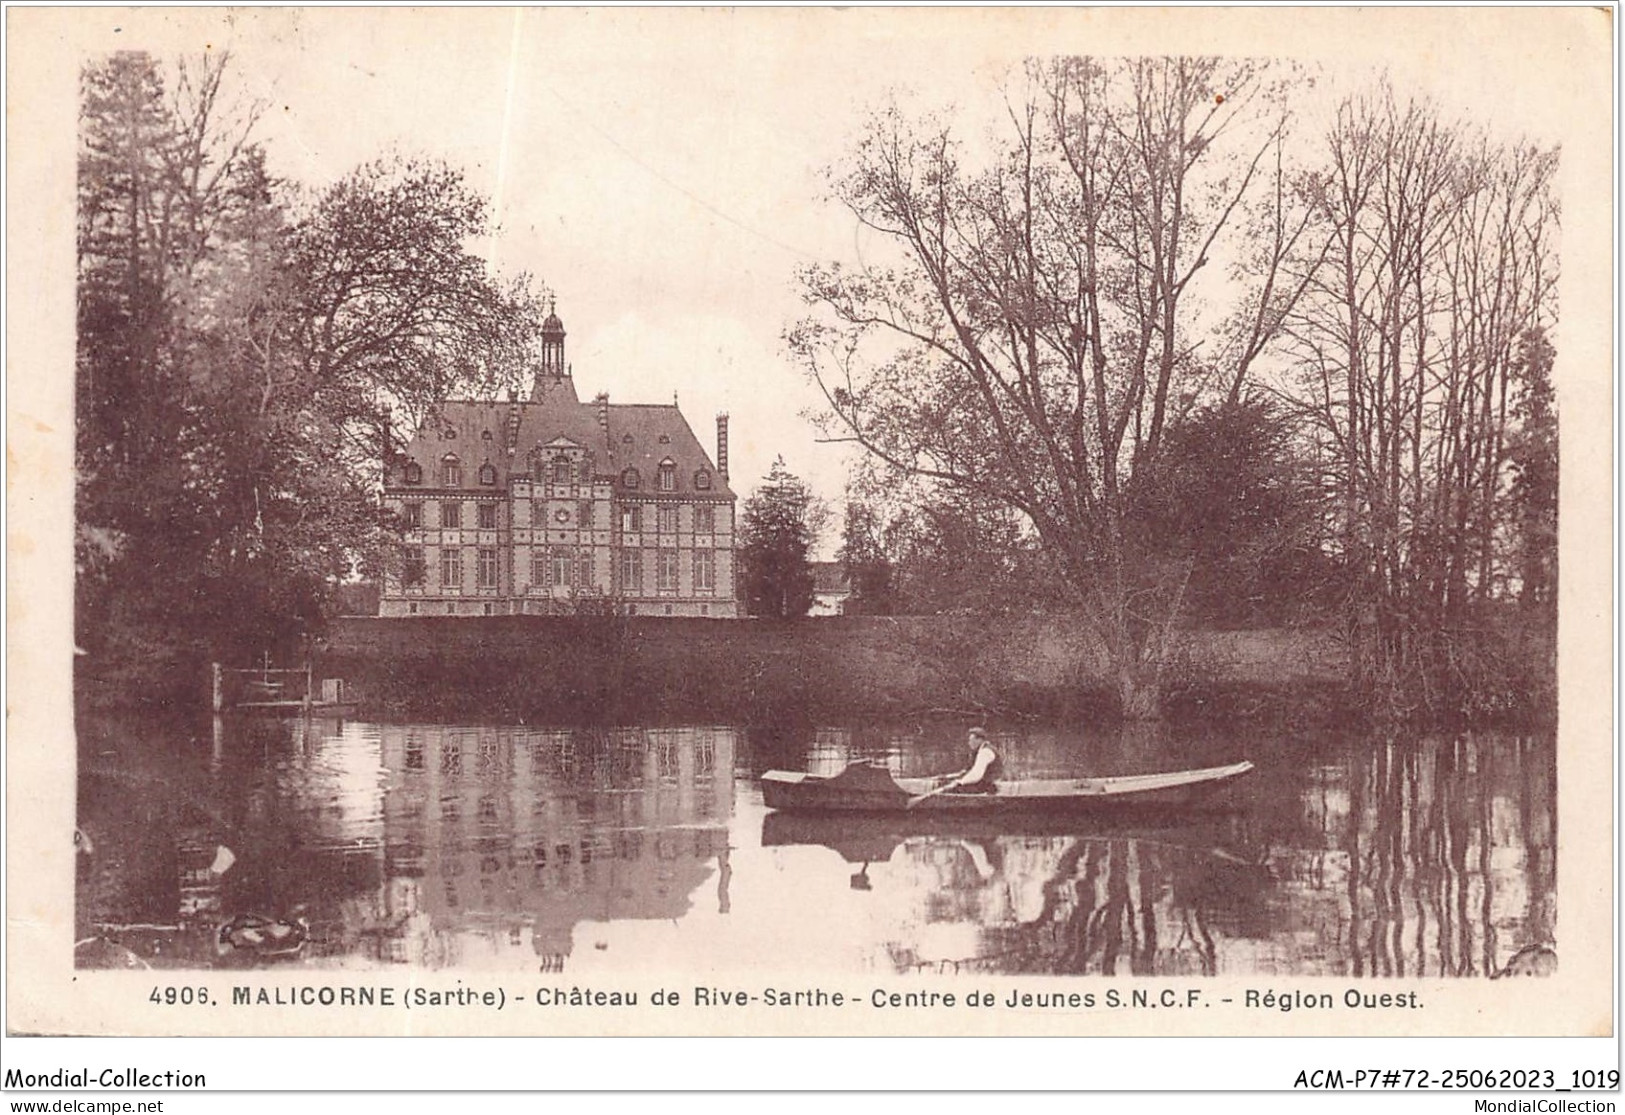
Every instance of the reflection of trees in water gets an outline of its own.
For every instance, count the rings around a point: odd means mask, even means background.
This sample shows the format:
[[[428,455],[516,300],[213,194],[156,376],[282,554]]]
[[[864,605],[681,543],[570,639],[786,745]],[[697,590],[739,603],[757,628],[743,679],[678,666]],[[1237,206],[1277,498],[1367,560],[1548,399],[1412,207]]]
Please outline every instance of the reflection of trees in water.
[[[1006,955],[1005,968],[1011,971],[1038,971],[1058,974],[1213,975],[1217,969],[1213,915],[1246,891],[1249,868],[1220,860],[1197,850],[1137,840],[1079,840],[1062,856],[1044,889],[1045,903],[1038,917],[1029,923],[990,930],[990,944],[997,939]]]
[[[926,922],[953,919],[978,925],[976,955],[942,959],[926,958],[916,946],[897,942],[887,948],[894,965],[901,970],[932,968],[940,970],[1059,974],[1212,975],[1218,970],[1216,926],[1232,932],[1246,922],[1245,908],[1254,903],[1265,878],[1259,869],[1224,852],[1145,838],[1062,837],[1020,842],[1027,854],[1017,855],[1009,840],[989,841],[1004,852],[987,857],[998,865],[986,878],[964,870],[941,874],[943,889],[928,893],[923,912]],[[1015,894],[1024,891],[1042,896],[1035,913],[1022,912],[1020,898],[984,902],[985,896]]]
[[[1554,940],[1555,923],[1555,752],[1551,739],[1466,735],[1453,738],[1356,742],[1306,770],[1276,772],[1276,784],[1253,796],[1245,829],[1268,850],[1254,869],[1222,853],[1251,842],[1243,832],[1213,833],[1208,845],[1199,826],[1155,840],[1143,834],[1050,837],[1045,856],[1015,855],[1023,842],[999,838],[1005,860],[992,880],[956,868],[917,873],[908,883],[925,896],[888,951],[896,966],[1023,972],[1170,975],[1234,972],[1375,977],[1483,977],[1505,969],[1514,955]],[[978,948],[931,927],[942,921],[979,928]],[[988,894],[1001,890],[1043,896],[1030,904],[990,901]],[[1551,955],[1548,949],[1530,964],[1545,972]]]
[[[1288,972],[1385,977],[1483,976],[1497,970],[1519,948],[1552,940],[1555,924],[1555,760],[1550,741],[1470,736],[1416,741],[1390,740],[1352,748],[1301,796],[1302,816],[1314,832],[1273,847],[1271,864],[1281,881],[1273,915],[1278,922],[1271,962]]]

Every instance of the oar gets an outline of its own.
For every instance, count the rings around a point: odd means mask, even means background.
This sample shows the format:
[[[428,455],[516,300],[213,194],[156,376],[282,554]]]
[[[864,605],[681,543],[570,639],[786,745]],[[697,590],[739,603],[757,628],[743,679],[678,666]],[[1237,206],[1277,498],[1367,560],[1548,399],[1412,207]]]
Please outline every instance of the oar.
[[[944,785],[910,798],[906,804],[906,808],[911,809],[925,800],[947,792],[953,789],[959,784],[955,781],[951,781]]]

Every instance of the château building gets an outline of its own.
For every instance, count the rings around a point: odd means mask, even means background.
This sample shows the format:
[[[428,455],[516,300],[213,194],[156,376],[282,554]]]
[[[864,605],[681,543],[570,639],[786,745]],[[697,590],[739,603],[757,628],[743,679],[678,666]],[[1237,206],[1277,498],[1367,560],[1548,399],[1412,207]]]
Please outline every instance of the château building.
[[[711,460],[676,405],[611,404],[606,393],[580,402],[566,356],[564,324],[551,312],[544,323],[541,360],[527,401],[444,400],[431,411],[404,451],[386,463],[384,500],[403,526],[402,553],[385,575],[379,608],[380,616],[617,613],[634,615],[735,617],[735,495],[728,485],[728,416],[717,417],[716,459]]]

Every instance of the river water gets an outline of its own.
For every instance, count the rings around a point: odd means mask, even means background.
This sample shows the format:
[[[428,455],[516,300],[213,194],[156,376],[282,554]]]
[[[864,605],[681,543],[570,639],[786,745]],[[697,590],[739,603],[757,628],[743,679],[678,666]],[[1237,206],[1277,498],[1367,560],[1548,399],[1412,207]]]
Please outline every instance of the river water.
[[[821,972],[1484,977],[1554,963],[1555,947],[1555,746],[1551,735],[1356,736],[994,726],[1008,778],[1177,770],[1251,758],[1259,770],[1207,809],[1106,822],[1064,821],[934,824],[912,816],[830,821],[764,810],[757,778],[767,768],[833,773],[855,758],[880,761],[902,776],[949,771],[962,764],[962,727],[947,725],[748,727],[717,725],[587,728],[230,719],[196,728],[81,725],[76,960],[81,967],[373,967],[393,965],[592,975],[677,972],[693,977],[789,968]]]

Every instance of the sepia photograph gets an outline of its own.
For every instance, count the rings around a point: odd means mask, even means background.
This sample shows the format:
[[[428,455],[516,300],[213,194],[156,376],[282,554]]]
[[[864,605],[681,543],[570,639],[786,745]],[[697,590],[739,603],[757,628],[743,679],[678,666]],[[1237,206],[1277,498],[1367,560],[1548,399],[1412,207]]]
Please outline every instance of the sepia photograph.
[[[9,96],[38,81],[40,149],[10,134],[8,197],[38,181],[36,248],[8,250],[9,336],[39,360],[9,363],[8,1032],[14,1035],[656,1034],[1606,1036],[1614,1033],[1611,583],[1611,126],[1574,109],[1611,98],[1610,16],[1587,9],[1035,10],[158,8],[8,11]],[[32,257],[64,270],[33,310],[15,294]],[[1498,1086],[1586,1090],[1562,1071]]]

